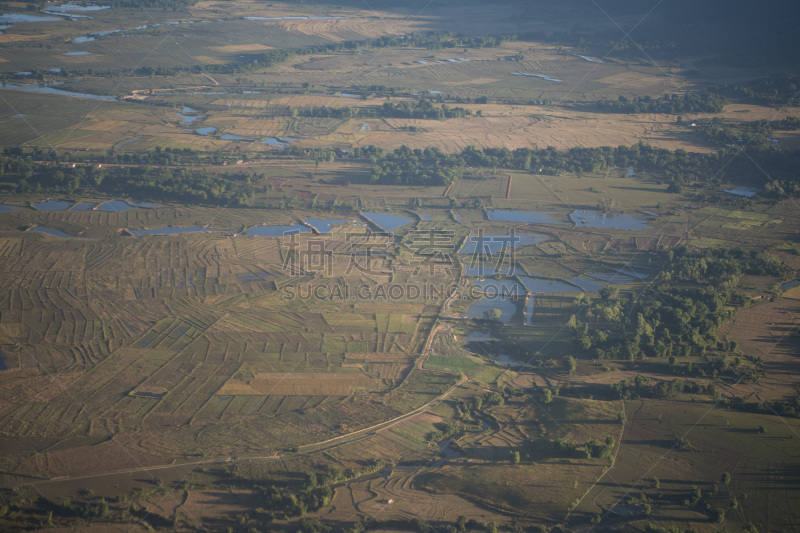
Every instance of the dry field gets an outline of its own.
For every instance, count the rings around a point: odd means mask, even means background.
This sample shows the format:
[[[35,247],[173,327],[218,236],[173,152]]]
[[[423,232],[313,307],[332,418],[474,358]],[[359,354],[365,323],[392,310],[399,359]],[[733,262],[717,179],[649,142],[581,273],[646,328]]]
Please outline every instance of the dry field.
[[[774,302],[756,305],[752,308],[741,311],[734,321],[723,330],[727,337],[740,343],[743,352],[761,358],[765,366],[766,376],[757,384],[739,384],[732,388],[738,396],[749,396],[762,401],[780,399],[797,395],[797,384],[800,380],[800,371],[797,367],[798,355],[798,340],[797,329],[800,324],[800,305],[796,299],[785,298]]]
[[[133,238],[120,236],[115,230],[120,227],[162,227],[168,225],[253,225],[253,220],[290,223],[292,218],[271,212],[167,208],[121,212],[39,212],[23,209],[6,217],[0,256],[5,277],[0,300],[0,341],[9,371],[3,374],[3,439],[31,444],[5,457],[3,465],[18,475],[53,477],[133,469],[167,463],[200,452],[213,456],[270,450],[329,437],[344,415],[353,430],[414,409],[441,389],[407,384],[404,394],[394,390],[409,379],[409,369],[431,323],[423,301],[391,306],[384,301],[365,302],[284,300],[277,288],[285,282],[303,282],[282,269],[285,249],[279,237],[232,237],[212,234]],[[15,229],[25,220],[93,238],[65,239]],[[369,407],[352,412],[353,399],[366,396],[377,400]],[[345,273],[348,256],[336,254],[335,272]],[[327,241],[332,251],[345,244],[335,233]],[[394,391],[392,402],[379,402],[386,391]],[[359,283],[356,271],[347,283]]]
[[[685,501],[696,484],[714,505],[727,506],[731,529],[751,521],[763,529],[796,530],[796,420],[716,408],[703,393],[664,400],[610,400],[609,385],[642,374],[661,381],[675,378],[664,360],[580,361],[573,375],[563,370],[562,354],[577,353],[570,321],[580,309],[579,295],[596,297],[597,291],[533,295],[533,321],[523,327],[523,302],[515,302],[510,326],[462,319],[473,300],[386,293],[386,286],[438,288],[466,283],[461,256],[454,270],[420,271],[412,230],[450,229],[457,244],[479,231],[500,235],[511,228],[546,237],[515,252],[514,263],[529,274],[563,281],[637,265],[651,276],[619,285],[625,297],[642,295],[657,273],[652,254],[682,245],[698,248],[736,245],[770,251],[797,269],[797,206],[729,198],[717,191],[675,193],[635,168],[556,176],[469,168],[451,187],[369,185],[370,165],[345,159],[323,163],[258,157],[275,148],[261,142],[268,137],[291,137],[299,147],[437,147],[449,153],[467,148],[573,148],[648,143],[662,148],[712,152],[690,125],[693,120],[776,120],[800,111],[732,103],[719,115],[627,115],[579,111],[579,104],[596,100],[691,91],[731,73],[700,66],[702,77],[686,78],[684,66],[616,60],[591,63],[553,45],[518,40],[495,48],[379,48],[295,56],[284,64],[227,74],[197,70],[173,76],[70,78],[64,88],[132,95],[133,100],[108,102],[1,89],[0,148],[22,145],[92,154],[168,147],[243,153],[241,164],[204,167],[209,174],[247,173],[255,189],[254,208],[167,206],[116,211],[35,211],[41,195],[3,197],[17,210],[0,216],[0,488],[22,487],[55,500],[75,496],[97,505],[88,487],[109,498],[166,480],[173,490],[180,481],[197,480],[197,486],[139,497],[145,513],[219,531],[261,504],[243,486],[302,483],[308,473],[338,470],[352,481],[336,482],[332,504],[310,516],[346,524],[361,519],[455,521],[461,516],[489,523],[586,525],[605,513],[608,527],[643,527],[639,503],[627,500],[646,494],[654,518],[710,530],[706,509]],[[562,17],[562,5],[546,13],[522,0],[514,17],[486,2],[374,0],[337,5],[210,0],[181,11],[116,10],[87,20],[15,25],[0,36],[4,48],[0,71],[218,66],[252,54],[438,29],[481,35],[567,29],[596,22],[597,11]],[[799,288],[755,302],[718,331],[720,340],[736,340],[742,353],[762,359],[766,375],[758,384],[719,384],[720,391],[761,401],[797,396]],[[303,117],[286,111],[316,106],[369,108],[411,100],[427,91],[463,98],[471,116],[447,120]],[[616,211],[649,217],[641,232],[575,226],[569,215],[614,199]],[[246,235],[259,226],[303,224],[310,217],[349,221],[327,233],[286,237]],[[552,212],[552,224],[490,222],[487,209],[519,209]],[[393,237],[367,233],[371,211],[409,218]],[[748,297],[775,295],[778,278],[750,275],[740,280]],[[174,24],[76,43],[71,39],[90,32],[181,20]],[[194,226],[220,230],[136,238],[122,231]],[[609,457],[591,458],[581,451],[588,439],[615,438]],[[473,330],[510,341],[458,345]],[[247,140],[225,140],[192,132],[201,126]],[[435,441],[455,418],[465,425],[442,444]],[[403,97],[371,96],[369,86],[393,87]],[[511,354],[531,366],[502,365],[492,357]],[[380,249],[366,263],[354,261],[354,249]],[[190,125],[177,114],[184,104],[198,110]],[[778,134],[785,146],[800,143],[797,131]],[[573,442],[578,453],[555,449],[555,439]],[[80,238],[65,238],[34,231],[36,225]],[[357,478],[353,471],[378,464],[381,470]],[[561,387],[546,404],[542,387]],[[126,523],[108,531],[137,531],[138,524]],[[723,472],[731,472],[731,484],[718,483]],[[681,436],[692,443],[676,450]]]
[[[676,124],[674,116],[653,114],[637,115],[594,113],[542,106],[484,105],[466,105],[474,114],[466,118],[445,120],[358,118],[347,120],[338,119],[273,116],[276,110],[282,114],[287,106],[302,107],[323,105],[331,107],[382,105],[383,99],[360,100],[322,96],[288,96],[230,95],[222,97],[203,97],[201,104],[211,107],[192,127],[214,127],[219,131],[258,141],[268,137],[293,137],[297,146],[350,148],[372,144],[391,150],[406,145],[412,148],[437,147],[448,152],[459,151],[469,146],[540,149],[550,146],[558,148],[630,145],[642,141],[657,147],[702,152],[713,151],[692,128]],[[24,113],[26,117],[13,121],[33,145],[50,148],[104,151],[121,145],[125,151],[151,149],[156,146],[202,150],[229,150],[235,147],[257,153],[275,149],[263,143],[248,141],[227,141],[195,134],[182,125],[177,112],[166,108],[119,102],[86,102],[71,97],[12,92],[15,99],[7,114]],[[731,106],[722,116],[729,119],[742,119],[741,108],[748,110],[747,119],[775,119],[800,113],[755,106]],[[79,102],[79,107],[55,124],[47,123],[54,107],[71,105]],[[783,141],[793,142],[794,132],[784,132]],[[18,141],[19,136],[7,135],[8,146]],[[168,97],[178,105],[179,98]],[[407,131],[411,125],[418,131]]]
[[[767,415],[746,414],[715,409],[711,406],[649,400],[625,402],[629,420],[616,461],[603,480],[585,494],[572,518],[600,515],[619,524],[641,522],[646,518],[628,500],[646,495],[652,507],[651,518],[664,522],[707,524],[708,519],[703,505],[690,503],[690,492],[693,486],[699,487],[709,504],[726,510],[728,523],[752,523],[760,528],[772,523],[776,529],[792,529],[798,526],[791,505],[796,489],[783,481],[793,462],[793,434],[796,430],[796,421]],[[691,449],[678,449],[673,442],[682,437],[690,443]],[[730,473],[731,481],[727,486],[719,482],[724,472]],[[766,427],[767,435],[757,433],[758,425]],[[736,499],[739,506],[732,507],[730,501]],[[659,486],[654,487],[653,479],[659,479]]]

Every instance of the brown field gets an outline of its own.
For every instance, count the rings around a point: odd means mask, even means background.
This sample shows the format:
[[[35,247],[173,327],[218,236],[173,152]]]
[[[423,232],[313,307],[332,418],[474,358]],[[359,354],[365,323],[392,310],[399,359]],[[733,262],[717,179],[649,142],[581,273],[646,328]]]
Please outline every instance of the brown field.
[[[602,482],[588,490],[574,516],[600,515],[619,524],[637,522],[642,520],[626,501],[646,493],[653,508],[652,517],[662,522],[692,522],[701,524],[707,521],[703,506],[686,502],[691,486],[698,486],[711,504],[727,509],[729,522],[763,524],[767,522],[780,525],[777,529],[794,529],[798,519],[791,509],[793,488],[781,484],[778,480],[793,450],[791,441],[796,421],[783,421],[776,417],[721,411],[710,406],[658,401],[637,401],[626,403],[629,420],[615,466],[609,470]],[[691,444],[692,450],[678,450],[673,445],[673,440],[684,436]],[[723,472],[730,473],[732,481],[728,486],[718,483]],[[766,423],[771,436],[759,435],[755,428]],[[732,497],[742,503],[737,510],[730,509],[729,502]],[[661,487],[654,490],[650,481],[655,478],[660,480]]]
[[[419,474],[415,471],[405,471],[397,469],[388,476],[350,484],[337,490],[330,509],[318,512],[313,515],[325,520],[351,522],[359,516],[367,516],[376,520],[395,519],[409,520],[423,515],[427,520],[455,522],[460,516],[489,523],[505,523],[509,517],[456,495],[434,494],[418,488],[417,478]]]
[[[731,104],[721,114],[633,115],[582,111],[584,103],[601,99],[692,92],[719,80],[743,81],[770,71],[770,66],[744,71],[689,61],[664,63],[618,58],[592,64],[573,55],[585,51],[523,40],[492,48],[364,48],[293,56],[287,63],[220,74],[191,66],[224,64],[275,49],[291,49],[438,29],[477,35],[569,30],[607,25],[592,9],[576,14],[520,1],[514,16],[487,2],[427,1],[329,4],[204,0],[183,10],[110,9],[90,19],[14,26],[1,35],[3,72],[41,69],[63,88],[132,97],[110,102],[1,89],[0,148],[25,146],[81,155],[81,165],[112,149],[130,154],[159,147],[241,154],[201,169],[217,177],[252,180],[252,207],[164,204],[119,212],[34,210],[48,193],[5,195],[0,201],[17,209],[0,215],[0,422],[0,530],[22,517],[28,530],[44,527],[49,506],[55,509],[57,531],[139,531],[147,528],[222,531],[266,528],[268,510],[252,495],[269,484],[295,491],[314,477],[335,490],[331,504],[309,515],[345,528],[360,520],[454,522],[462,517],[511,529],[543,524],[564,529],[645,529],[645,520],[711,532],[708,505],[726,508],[731,532],[752,521],[761,531],[797,530],[797,419],[721,408],[709,391],[660,399],[617,399],[610,386],[624,379],[673,380],[693,357],[590,360],[575,338],[585,300],[635,299],[625,311],[635,321],[638,304],[650,305],[663,253],[677,247],[767,250],[795,271],[800,265],[796,203],[728,197],[721,182],[679,194],[668,192],[661,176],[621,168],[561,175],[471,167],[451,186],[393,186],[370,184],[370,163],[347,158],[316,163],[284,154],[265,160],[265,137],[294,137],[296,147],[437,147],[449,153],[467,148],[573,148],[648,143],[660,148],[713,152],[690,124],[696,120],[748,121],[800,117],[800,109]],[[420,270],[414,230],[451,229],[455,244],[480,231],[544,233],[543,241],[514,250],[513,262],[528,274],[562,281],[634,266],[648,273],[619,285],[620,297],[597,291],[534,294],[531,324],[524,326],[523,301],[514,300],[509,324],[464,318],[478,297],[386,295],[385,287],[468,287],[463,254],[452,269]],[[776,289],[797,272],[764,276],[750,271],[738,280],[743,296],[754,300],[720,328],[700,371],[681,377],[753,403],[796,397],[800,288]],[[285,108],[378,106],[414,100],[429,90],[446,94],[472,113],[464,118],[437,121],[357,116],[351,119],[293,116]],[[649,217],[642,231],[578,227],[569,217],[576,209],[593,209],[612,200],[618,212]],[[328,233],[279,238],[245,235],[254,226],[302,224],[311,217],[347,220]],[[737,383],[704,370],[719,356],[765,366],[759,383]],[[488,221],[488,209],[540,210],[553,214],[554,223],[530,224]],[[411,221],[390,236],[368,232],[367,211],[401,215]],[[193,21],[75,44],[71,39],[90,32],[139,26],[145,23]],[[193,226],[222,230],[135,238],[122,230]],[[124,77],[102,71],[130,67],[182,67],[180,72]],[[354,233],[357,243],[379,248],[368,269],[354,268]],[[113,503],[113,527],[94,514],[101,497]],[[592,457],[587,440],[615,439],[603,457]],[[248,139],[231,142],[191,131],[201,126]],[[189,126],[177,115],[183,105],[197,109],[198,119]],[[779,132],[780,146],[800,145],[799,132]],[[706,502],[687,502],[693,485],[701,489]],[[246,20],[299,15],[337,19]],[[34,225],[82,238],[64,238],[35,231]],[[568,373],[563,354],[576,354],[578,367]],[[464,343],[472,332],[488,335],[486,342]],[[87,507],[64,512],[64,497]],[[641,22],[632,16],[614,22],[628,28]],[[520,72],[548,75],[561,81],[513,75]],[[76,197],[69,200],[101,203],[113,198]],[[272,524],[295,530],[295,519]],[[70,78],[49,70],[70,68]],[[115,498],[128,494],[131,508]]]
[[[799,323],[800,304],[795,299],[785,299],[763,304],[758,304],[751,308],[742,310],[731,324],[722,330],[729,338],[740,343],[743,352],[761,358],[765,363],[766,376],[757,384],[740,384],[735,387],[737,395],[754,395],[756,399],[764,401],[792,396],[797,392],[796,385],[800,379],[800,372],[797,368],[798,348],[796,329]]]
[[[621,115],[585,112],[540,106],[486,105],[465,105],[475,113],[480,110],[483,115],[449,120],[391,119],[359,118],[348,120],[309,118],[270,117],[273,107],[323,105],[337,107],[348,105],[375,106],[384,103],[382,99],[358,100],[325,96],[300,96],[267,98],[256,95],[232,95],[209,100],[210,105],[228,110],[204,112],[205,118],[194,123],[194,127],[213,126],[223,133],[231,133],[249,139],[286,136],[298,138],[297,146],[335,146],[345,148],[372,143],[390,150],[406,145],[412,148],[435,146],[445,151],[459,151],[468,146],[541,149],[550,146],[563,149],[578,145],[587,147],[629,145],[642,141],[661,148],[708,152],[715,149],[702,142],[698,134],[689,127],[676,124],[673,115]],[[143,108],[129,104],[105,102],[92,104],[84,115],[75,117],[76,122],[57,132],[45,134],[36,127],[37,138],[29,144],[67,149],[105,150],[130,139],[139,138],[134,146],[126,146],[127,151],[155,146],[202,149],[223,149],[237,145],[251,151],[270,151],[270,146],[256,142],[232,142],[194,134],[181,127],[177,113],[161,108]],[[747,120],[772,120],[790,115],[797,116],[800,111],[787,111],[757,106],[732,106],[724,114],[725,118],[740,119],[747,110]],[[20,126],[34,125],[46,116],[37,116],[36,109],[30,109]],[[36,95],[36,98],[52,99],[53,103],[74,101],[69,97]],[[797,132],[784,132],[784,142],[794,142]],[[404,131],[409,125],[418,128],[417,132]]]
[[[239,380],[229,380],[216,394],[221,396],[230,395],[306,395],[347,396],[351,394],[354,388],[374,389],[377,382],[365,375],[330,374],[326,373],[260,373],[246,383]]]

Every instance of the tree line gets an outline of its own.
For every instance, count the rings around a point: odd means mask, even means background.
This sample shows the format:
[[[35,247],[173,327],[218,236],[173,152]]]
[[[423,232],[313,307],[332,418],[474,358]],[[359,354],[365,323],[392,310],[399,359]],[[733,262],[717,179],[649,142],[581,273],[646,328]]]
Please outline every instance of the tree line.
[[[769,76],[744,84],[728,84],[711,87],[709,91],[744,102],[767,105],[786,106],[800,106],[800,73],[782,73]]]
[[[685,93],[682,97],[676,94],[667,94],[659,98],[653,98],[648,95],[629,99],[622,94],[616,101],[610,100],[603,100],[589,105],[589,107],[602,112],[623,113],[657,113],[678,114],[695,112],[719,113],[723,111],[727,99],[718,94],[706,91]]]
[[[800,129],[800,118],[788,116],[786,118],[772,121],[764,120],[741,122],[730,122],[719,118],[715,118],[709,122],[698,124],[698,131],[707,142],[720,146],[728,146],[736,144],[752,147],[765,148],[771,145],[775,131],[791,131]]]
[[[288,107],[286,113],[292,116],[333,118],[347,119],[358,117],[400,118],[427,119],[443,120],[453,118],[461,118],[471,115],[471,111],[461,107],[455,107],[451,108],[445,105],[436,106],[430,99],[423,98],[416,101],[403,101],[396,104],[385,102],[381,107],[339,107],[315,106],[300,108],[294,108]]]
[[[378,147],[372,153],[370,159],[375,165],[372,172],[372,182],[403,185],[447,185],[459,177],[465,167],[501,168],[532,171],[550,175],[569,173],[597,172],[607,169],[633,166],[651,174],[663,183],[669,183],[673,192],[680,192],[682,187],[694,183],[707,186],[712,181],[728,180],[758,187],[766,187],[768,183],[773,183],[763,194],[777,198],[796,195],[800,178],[795,171],[800,165],[800,151],[759,149],[755,147],[726,147],[713,154],[692,153],[681,149],[671,151],[641,143],[630,146],[586,148],[577,146],[564,151],[550,147],[543,149],[518,148],[512,151],[505,148],[478,148],[471,146],[452,154],[442,152],[436,148],[410,149],[404,146],[388,154]],[[728,163],[733,159],[741,160],[735,166]],[[740,157],[746,148],[748,157]],[[773,178],[766,178],[765,173]]]
[[[771,198],[800,197],[800,176],[795,172],[800,166],[800,151],[750,148],[738,146],[722,148],[719,152],[710,154],[691,153],[681,149],[671,151],[640,143],[630,146],[588,148],[576,147],[563,151],[550,147],[544,149],[466,148],[459,152],[446,153],[437,148],[413,149],[403,146],[390,152],[375,146],[356,147],[351,150],[290,146],[284,149],[258,155],[264,158],[303,158],[314,161],[328,161],[345,158],[371,163],[371,182],[392,185],[450,185],[460,178],[468,167],[523,170],[552,175],[601,171],[610,168],[634,167],[669,185],[669,191],[678,192],[686,185],[704,186],[721,184],[723,180],[763,188],[762,195]],[[165,194],[177,201],[228,201],[226,194],[237,189],[237,178],[221,178],[203,171],[147,167],[156,164],[174,165],[211,164],[249,158],[247,153],[209,154],[186,150],[157,150],[139,153],[112,152],[96,158],[96,162],[132,163],[138,167],[102,169],[116,189],[101,192],[124,192],[128,194]],[[0,159],[0,183],[5,189],[20,192],[35,190],[58,192],[68,190],[71,183],[77,188],[87,170],[83,167],[72,168],[59,163],[84,160],[85,154],[59,154],[35,148],[31,153],[18,147],[4,150],[5,156]],[[58,164],[35,163],[35,159],[47,159]]]

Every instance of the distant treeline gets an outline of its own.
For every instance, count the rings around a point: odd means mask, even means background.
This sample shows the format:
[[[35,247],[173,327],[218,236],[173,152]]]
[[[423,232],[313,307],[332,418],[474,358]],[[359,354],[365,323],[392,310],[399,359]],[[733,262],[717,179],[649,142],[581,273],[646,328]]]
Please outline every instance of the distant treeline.
[[[659,113],[678,114],[695,112],[719,113],[723,111],[726,100],[723,96],[709,92],[700,92],[696,93],[688,93],[681,97],[677,94],[665,95],[659,98],[653,98],[649,96],[637,97],[631,100],[622,95],[615,101],[603,100],[589,106],[600,111],[618,113]]]
[[[551,175],[601,171],[607,168],[635,166],[638,170],[648,172],[661,181],[671,185],[671,190],[678,192],[684,186],[694,183],[705,184],[712,180],[737,181],[761,188],[774,181],[776,186],[769,189],[768,194],[775,197],[794,196],[799,184],[800,152],[793,150],[782,151],[749,149],[746,157],[742,155],[742,147],[725,148],[714,154],[691,153],[681,149],[671,151],[640,143],[632,146],[586,148],[578,146],[562,152],[552,147],[544,149],[521,148],[511,151],[504,148],[484,148],[467,147],[459,153],[447,154],[435,148],[419,149],[400,148],[386,155],[381,148],[374,148],[366,155],[375,165],[372,172],[372,181],[379,183],[406,185],[435,185],[448,184],[458,177],[464,167],[504,168],[520,170],[531,170]],[[740,158],[736,165],[728,164],[733,158]],[[364,151],[360,149],[352,154],[355,158]],[[765,173],[773,176],[774,180],[765,180]]]
[[[751,103],[781,106],[800,106],[800,74],[794,73],[785,73],[767,77],[742,85],[726,85],[713,87],[708,90],[724,96]]]
[[[359,50],[367,48],[406,47],[418,48],[422,47],[432,49],[458,47],[472,48],[495,47],[518,38],[517,34],[469,37],[449,32],[427,32],[404,35],[384,36],[372,39],[360,40],[352,40],[315,45],[297,49],[273,49],[258,53],[240,54],[235,61],[221,64],[197,64],[189,66],[146,66],[133,69],[104,70],[88,69],[73,69],[70,73],[79,75],[99,75],[108,77],[139,76],[176,76],[188,73],[201,73],[205,72],[225,74],[236,74],[271,67],[288,61],[298,55],[307,55]],[[42,79],[47,75],[53,75],[39,69],[32,75],[36,79]],[[69,69],[62,69],[61,74],[69,74]],[[3,73],[4,84],[9,73]]]
[[[316,106],[301,108],[288,108],[287,113],[293,116],[336,118],[371,117],[390,118],[442,119],[459,118],[471,115],[471,111],[461,107],[450,108],[446,105],[436,106],[428,99],[421,99],[417,101],[403,101],[396,104],[385,102],[381,107],[336,107]]]
[[[385,156],[373,167],[371,178],[372,182],[385,183],[400,185],[448,185],[453,183],[462,175],[463,161],[458,154],[446,154],[435,148],[427,148],[423,150],[412,150],[404,146]]]
[[[774,131],[791,131],[800,129],[800,118],[788,116],[784,119],[770,121],[764,120],[745,122],[729,122],[719,119],[715,119],[710,122],[698,124],[698,129],[705,140],[718,146],[726,146],[737,145],[756,147],[766,147],[772,144],[773,135]]]
[[[249,177],[245,172],[217,174],[180,168],[154,168],[148,165],[129,167],[115,167],[92,165],[59,165],[47,166],[28,159],[0,157],[0,188],[10,188],[18,192],[63,192],[71,194],[77,191],[94,191],[111,195],[123,195],[144,199],[160,199],[179,202],[224,205],[249,205],[252,201],[252,190],[249,186]]]
[[[601,171],[608,168],[633,167],[670,186],[668,190],[679,193],[687,184],[701,187],[720,184],[724,181],[764,188],[762,195],[773,198],[800,197],[800,150],[753,149],[737,146],[711,154],[690,153],[683,150],[670,151],[640,143],[632,146],[588,148],[576,147],[563,152],[551,147],[544,149],[466,148],[458,153],[446,153],[434,147],[413,150],[404,146],[389,153],[376,146],[357,147],[349,151],[291,146],[283,150],[258,155],[267,158],[295,157],[315,161],[330,161],[341,157],[372,163],[371,182],[395,185],[448,185],[458,179],[467,167],[525,170],[552,175]],[[86,157],[80,153],[61,155],[36,149],[31,153],[12,147],[0,161],[0,187],[16,192],[45,191],[72,191],[89,182],[101,192],[152,198],[162,197],[185,202],[227,203],[233,200],[247,206],[252,200],[252,190],[247,187],[245,173],[224,176],[180,168],[154,168],[148,165],[181,165],[218,164],[248,158],[248,153],[209,154],[187,150],[158,150],[142,153],[110,153],[94,160],[99,163],[125,163],[137,165],[125,168],[76,166],[57,164]],[[51,163],[36,163],[35,160],[47,160]]]

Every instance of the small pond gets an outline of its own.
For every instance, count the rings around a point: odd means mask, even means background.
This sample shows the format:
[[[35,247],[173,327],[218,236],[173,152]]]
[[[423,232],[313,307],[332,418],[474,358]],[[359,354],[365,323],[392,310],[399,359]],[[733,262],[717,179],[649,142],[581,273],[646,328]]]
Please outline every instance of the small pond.
[[[489,220],[504,222],[514,222],[538,224],[562,224],[565,223],[559,220],[560,216],[556,213],[519,210],[487,210]]]
[[[516,312],[516,305],[512,298],[506,295],[496,295],[498,296],[487,295],[487,297],[470,305],[467,311],[468,318],[476,318],[483,319],[487,313],[496,308],[501,310],[501,314],[500,321],[505,323],[509,322]]]
[[[197,115],[193,116],[189,115],[185,115],[181,113],[177,113],[177,115],[181,118],[181,122],[185,124],[190,124],[195,121],[204,117]]]
[[[35,85],[22,85],[7,84],[0,87],[5,90],[15,90],[46,93],[51,94],[76,97],[110,101],[116,100],[118,98],[114,96],[99,95],[69,91],[55,88],[49,86]]]
[[[472,285],[477,291],[490,295],[503,295],[521,297],[526,294],[526,290],[524,286],[515,280],[503,279],[486,279],[473,282]]]
[[[95,209],[101,211],[116,212],[120,212],[132,209],[132,206],[127,203],[122,201],[113,200],[111,201],[105,202],[95,207]]]
[[[784,291],[800,285],[800,280],[794,280],[789,282],[785,283],[780,286],[780,290]]]
[[[32,203],[33,208],[40,211],[57,211],[66,210],[70,208],[73,204],[73,202],[60,200],[47,200],[49,201],[38,203]]]
[[[58,21],[64,20],[63,18],[52,16],[31,15],[25,14],[14,13],[12,14],[6,14],[0,15],[0,23],[9,23],[13,24],[16,23],[35,22]]]
[[[466,241],[459,254],[482,255],[492,255],[497,254],[504,249],[541,243],[547,241],[551,238],[545,234],[511,232],[507,234],[495,234],[471,235]]]
[[[92,11],[97,11],[111,8],[107,5],[98,5],[88,4],[84,5],[68,4],[63,4],[58,6],[48,6],[46,9],[51,12],[67,13],[71,12]]]
[[[724,192],[734,195],[744,197],[751,198],[759,193],[759,189],[756,188],[739,186],[729,189],[725,189]]]
[[[293,224],[295,225],[267,226],[257,226],[247,229],[243,234],[250,236],[282,236],[300,233],[311,233],[310,229],[304,225],[300,224]]]
[[[412,222],[409,218],[397,215],[379,213],[363,212],[361,214],[368,220],[380,228],[389,233]]]
[[[597,280],[585,277],[580,277],[569,280],[570,282],[575,284],[579,286],[583,289],[588,292],[596,292],[603,288],[606,284]]]
[[[537,278],[526,276],[520,276],[520,280],[528,292],[539,293],[558,293],[581,292],[581,288],[566,282],[559,280],[541,278]]]
[[[268,137],[260,142],[262,143],[280,148],[284,148],[288,147],[290,143],[298,139],[287,137]]]
[[[480,277],[498,275],[510,276],[519,275],[526,275],[526,273],[518,264],[510,265],[498,262],[484,261],[469,261],[465,266],[467,276],[473,276]]]
[[[546,81],[555,82],[561,82],[562,80],[554,78],[549,77],[544,75],[525,73],[519,72],[515,72],[511,74],[517,76],[532,77],[542,79]]]
[[[242,141],[252,142],[254,140],[241,137],[237,135],[231,134],[223,134],[219,136],[219,139],[223,140]]]
[[[595,210],[576,210],[570,216],[577,227],[620,229],[634,231],[642,230],[648,227],[648,221],[641,217],[625,214],[607,214],[599,212]]]

